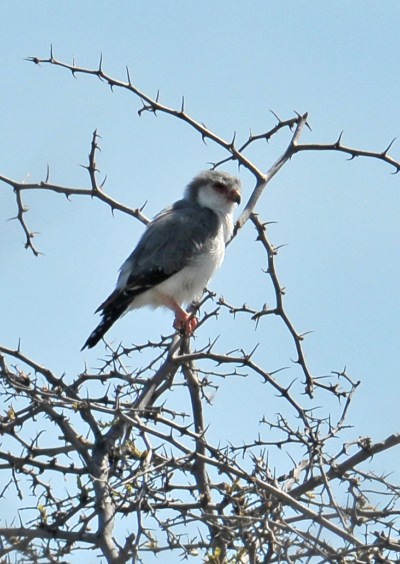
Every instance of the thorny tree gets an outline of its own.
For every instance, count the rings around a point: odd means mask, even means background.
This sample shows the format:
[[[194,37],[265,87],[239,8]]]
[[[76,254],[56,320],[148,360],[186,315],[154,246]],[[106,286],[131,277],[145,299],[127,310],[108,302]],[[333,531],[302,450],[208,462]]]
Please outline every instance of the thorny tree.
[[[255,186],[236,223],[235,237],[240,237],[243,224],[251,222],[265,254],[265,269],[274,290],[275,304],[257,311],[245,305],[237,307],[207,291],[200,307],[200,330],[221,310],[230,311],[240,323],[241,316],[249,316],[256,323],[277,316],[291,337],[303,377],[302,387],[281,385],[279,375],[256,363],[252,352],[239,348],[229,353],[219,350],[218,342],[199,349],[193,341],[177,334],[140,345],[106,347],[104,365],[97,371],[86,371],[71,380],[40,365],[40,359],[30,359],[21,351],[0,346],[1,395],[7,407],[0,421],[3,444],[0,454],[1,495],[10,499],[17,495],[31,510],[28,519],[21,513],[1,517],[0,529],[2,562],[70,562],[74,551],[90,550],[110,563],[146,561],[146,554],[174,554],[176,558],[216,563],[325,562],[388,562],[400,559],[398,536],[399,488],[363,464],[373,456],[400,443],[400,436],[393,435],[376,444],[366,438],[338,447],[337,437],[343,429],[350,402],[357,385],[345,372],[334,372],[329,379],[311,375],[303,351],[303,336],[298,333],[285,311],[284,294],[275,267],[276,250],[267,237],[267,224],[255,213],[267,183],[294,155],[306,151],[335,151],[382,161],[399,173],[400,163],[389,156],[389,147],[380,153],[343,146],[341,137],[331,144],[300,144],[300,138],[307,121],[307,114],[281,120],[270,130],[250,137],[242,144],[225,140],[187,114],[183,105],[176,110],[141,92],[130,80],[115,80],[101,68],[88,69],[56,60],[51,52],[49,59],[30,58],[36,64],[59,66],[74,73],[92,75],[113,88],[125,89],[142,103],[138,114],[159,113],[186,123],[193,133],[225,150],[226,158],[213,167],[233,161],[254,175]],[[273,421],[267,413],[260,434],[251,444],[212,444],[208,438],[204,407],[219,378],[236,377],[254,375],[265,384],[261,393],[280,398],[281,412]],[[1,175],[0,180],[15,191],[17,217],[26,238],[26,247],[37,254],[23,201],[24,191],[46,191],[94,198],[144,223],[148,222],[141,209],[132,209],[108,196],[99,180],[96,165],[98,136],[94,131],[88,165],[90,187],[86,189],[54,185],[48,177],[39,183],[20,183]],[[266,171],[247,158],[247,147],[269,139],[282,130],[290,135],[285,153]],[[292,470],[280,474],[273,460],[275,449],[284,449],[293,458]],[[171,392],[179,387],[188,395],[185,414],[171,408]],[[41,429],[47,429],[49,420],[59,432],[51,447],[43,446]],[[334,414],[314,407],[333,397],[337,399],[337,410]],[[128,369],[144,351],[149,354],[147,367]],[[57,476],[67,488],[57,489]],[[104,384],[102,395],[98,393],[98,382]]]

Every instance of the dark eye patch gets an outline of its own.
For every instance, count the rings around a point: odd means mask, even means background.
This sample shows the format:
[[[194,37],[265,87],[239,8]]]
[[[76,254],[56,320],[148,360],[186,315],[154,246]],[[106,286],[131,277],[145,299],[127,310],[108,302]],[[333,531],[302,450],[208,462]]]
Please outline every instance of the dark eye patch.
[[[215,184],[214,182],[214,189],[219,192],[222,192],[226,190],[226,188],[224,184],[220,182],[216,182]]]

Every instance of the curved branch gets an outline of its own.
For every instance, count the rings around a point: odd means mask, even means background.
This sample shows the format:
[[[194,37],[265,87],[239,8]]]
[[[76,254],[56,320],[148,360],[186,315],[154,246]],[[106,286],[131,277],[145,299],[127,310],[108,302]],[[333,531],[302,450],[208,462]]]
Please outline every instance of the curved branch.
[[[300,144],[295,147],[294,153],[298,153],[306,151],[329,151],[342,152],[350,155],[350,161],[357,157],[366,157],[380,160],[392,166],[396,169],[394,174],[400,173],[400,163],[388,155],[388,152],[395,140],[394,139],[383,152],[377,152],[358,149],[342,145],[341,140],[342,135],[341,134],[336,142],[329,144]]]

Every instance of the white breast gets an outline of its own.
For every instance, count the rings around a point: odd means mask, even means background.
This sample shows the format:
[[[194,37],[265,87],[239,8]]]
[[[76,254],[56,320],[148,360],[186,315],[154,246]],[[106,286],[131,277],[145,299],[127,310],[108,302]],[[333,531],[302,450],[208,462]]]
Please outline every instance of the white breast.
[[[189,304],[196,299],[200,299],[204,289],[215,271],[221,264],[223,260],[225,252],[225,243],[223,226],[221,226],[218,234],[214,241],[214,243],[208,252],[200,255],[189,265],[185,267],[179,272],[172,276],[157,287],[159,291],[173,296],[179,304]]]

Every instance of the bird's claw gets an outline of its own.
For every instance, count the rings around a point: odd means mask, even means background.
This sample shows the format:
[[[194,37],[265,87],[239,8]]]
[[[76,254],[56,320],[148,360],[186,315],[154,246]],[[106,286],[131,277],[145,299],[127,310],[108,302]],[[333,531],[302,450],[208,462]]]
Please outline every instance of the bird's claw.
[[[192,335],[198,324],[198,320],[194,317],[190,315],[185,313],[185,316],[181,315],[176,317],[174,321],[173,327],[184,335],[188,336]]]

